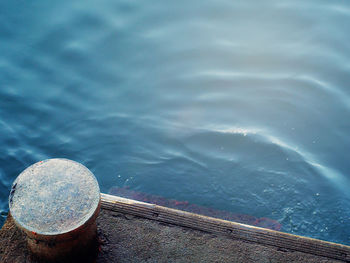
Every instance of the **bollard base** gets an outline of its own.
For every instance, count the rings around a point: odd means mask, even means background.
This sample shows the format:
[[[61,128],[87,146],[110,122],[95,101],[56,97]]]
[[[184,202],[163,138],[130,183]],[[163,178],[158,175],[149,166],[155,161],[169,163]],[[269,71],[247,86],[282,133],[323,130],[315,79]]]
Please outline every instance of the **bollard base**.
[[[98,255],[100,245],[98,240],[96,228],[96,224],[91,228],[90,237],[84,236],[90,240],[84,242],[86,243],[73,247],[69,250],[61,250],[62,254],[57,254],[54,249],[53,251],[48,248],[47,250],[39,249],[43,247],[31,246],[27,239],[26,235],[19,229],[16,226],[10,214],[0,232],[0,262],[6,263],[17,262],[44,263],[91,263],[95,262]],[[48,253],[43,253],[45,250]]]
[[[95,222],[90,228],[82,233],[76,238],[62,242],[55,243],[54,241],[47,242],[45,241],[38,241],[27,237],[27,245],[30,252],[32,258],[36,259],[37,261],[48,262],[65,262],[69,261],[74,262],[86,262],[86,258],[92,258],[97,252],[98,245],[97,238],[97,228]]]

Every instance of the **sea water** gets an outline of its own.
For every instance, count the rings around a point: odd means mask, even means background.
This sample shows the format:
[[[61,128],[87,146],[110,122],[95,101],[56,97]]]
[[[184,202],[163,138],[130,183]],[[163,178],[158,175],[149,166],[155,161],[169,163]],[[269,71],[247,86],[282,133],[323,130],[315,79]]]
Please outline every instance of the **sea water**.
[[[103,193],[113,187],[124,187],[137,191],[236,213],[270,218],[282,224],[282,231],[350,245],[350,44],[350,1],[253,0],[245,1],[215,0],[143,1],[124,0],[78,1],[57,0],[45,1],[1,0],[0,6],[0,208],[3,222],[8,210],[8,197],[11,185],[18,174],[31,164],[47,158],[64,157],[83,163],[96,175]]]

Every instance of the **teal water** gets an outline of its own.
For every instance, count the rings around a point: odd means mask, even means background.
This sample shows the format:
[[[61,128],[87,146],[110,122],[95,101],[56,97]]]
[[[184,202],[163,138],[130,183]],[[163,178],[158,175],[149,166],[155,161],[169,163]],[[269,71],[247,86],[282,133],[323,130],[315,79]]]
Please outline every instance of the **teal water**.
[[[0,206],[3,222],[8,210],[7,199],[12,182],[20,172],[33,163],[48,158],[63,157],[84,163],[96,176],[104,193],[117,186],[172,199],[185,200],[198,205],[277,220],[282,224],[282,231],[350,245],[350,136],[350,1],[244,1],[239,2],[225,0],[207,1],[108,1],[48,1],[0,0]]]

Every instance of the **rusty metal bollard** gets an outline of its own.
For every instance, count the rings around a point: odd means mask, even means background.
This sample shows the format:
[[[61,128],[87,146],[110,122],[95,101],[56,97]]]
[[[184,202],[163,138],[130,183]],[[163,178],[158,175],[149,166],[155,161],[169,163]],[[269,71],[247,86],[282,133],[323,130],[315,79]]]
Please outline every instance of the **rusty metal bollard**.
[[[84,166],[76,162],[66,159],[49,159],[34,164],[23,171],[15,180],[12,187],[9,198],[9,206],[10,212],[16,224],[26,235],[29,249],[35,256],[48,261],[53,261],[74,255],[76,253],[87,253],[89,249],[96,239],[96,220],[101,206],[100,191],[97,181],[93,174]]]

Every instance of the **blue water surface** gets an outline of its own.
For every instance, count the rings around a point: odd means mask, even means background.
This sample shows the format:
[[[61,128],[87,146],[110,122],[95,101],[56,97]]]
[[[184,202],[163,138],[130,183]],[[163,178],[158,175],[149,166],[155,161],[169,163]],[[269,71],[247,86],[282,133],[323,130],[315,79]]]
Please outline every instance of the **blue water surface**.
[[[277,220],[283,225],[283,231],[350,245],[350,33],[350,1],[257,0],[241,1],[220,0],[206,1],[117,0],[83,1],[52,0],[48,1],[0,0],[0,208],[3,222],[8,210],[7,199],[12,182],[20,172],[33,163],[47,158],[64,157],[83,163],[96,175],[103,193],[116,186],[224,210]]]

